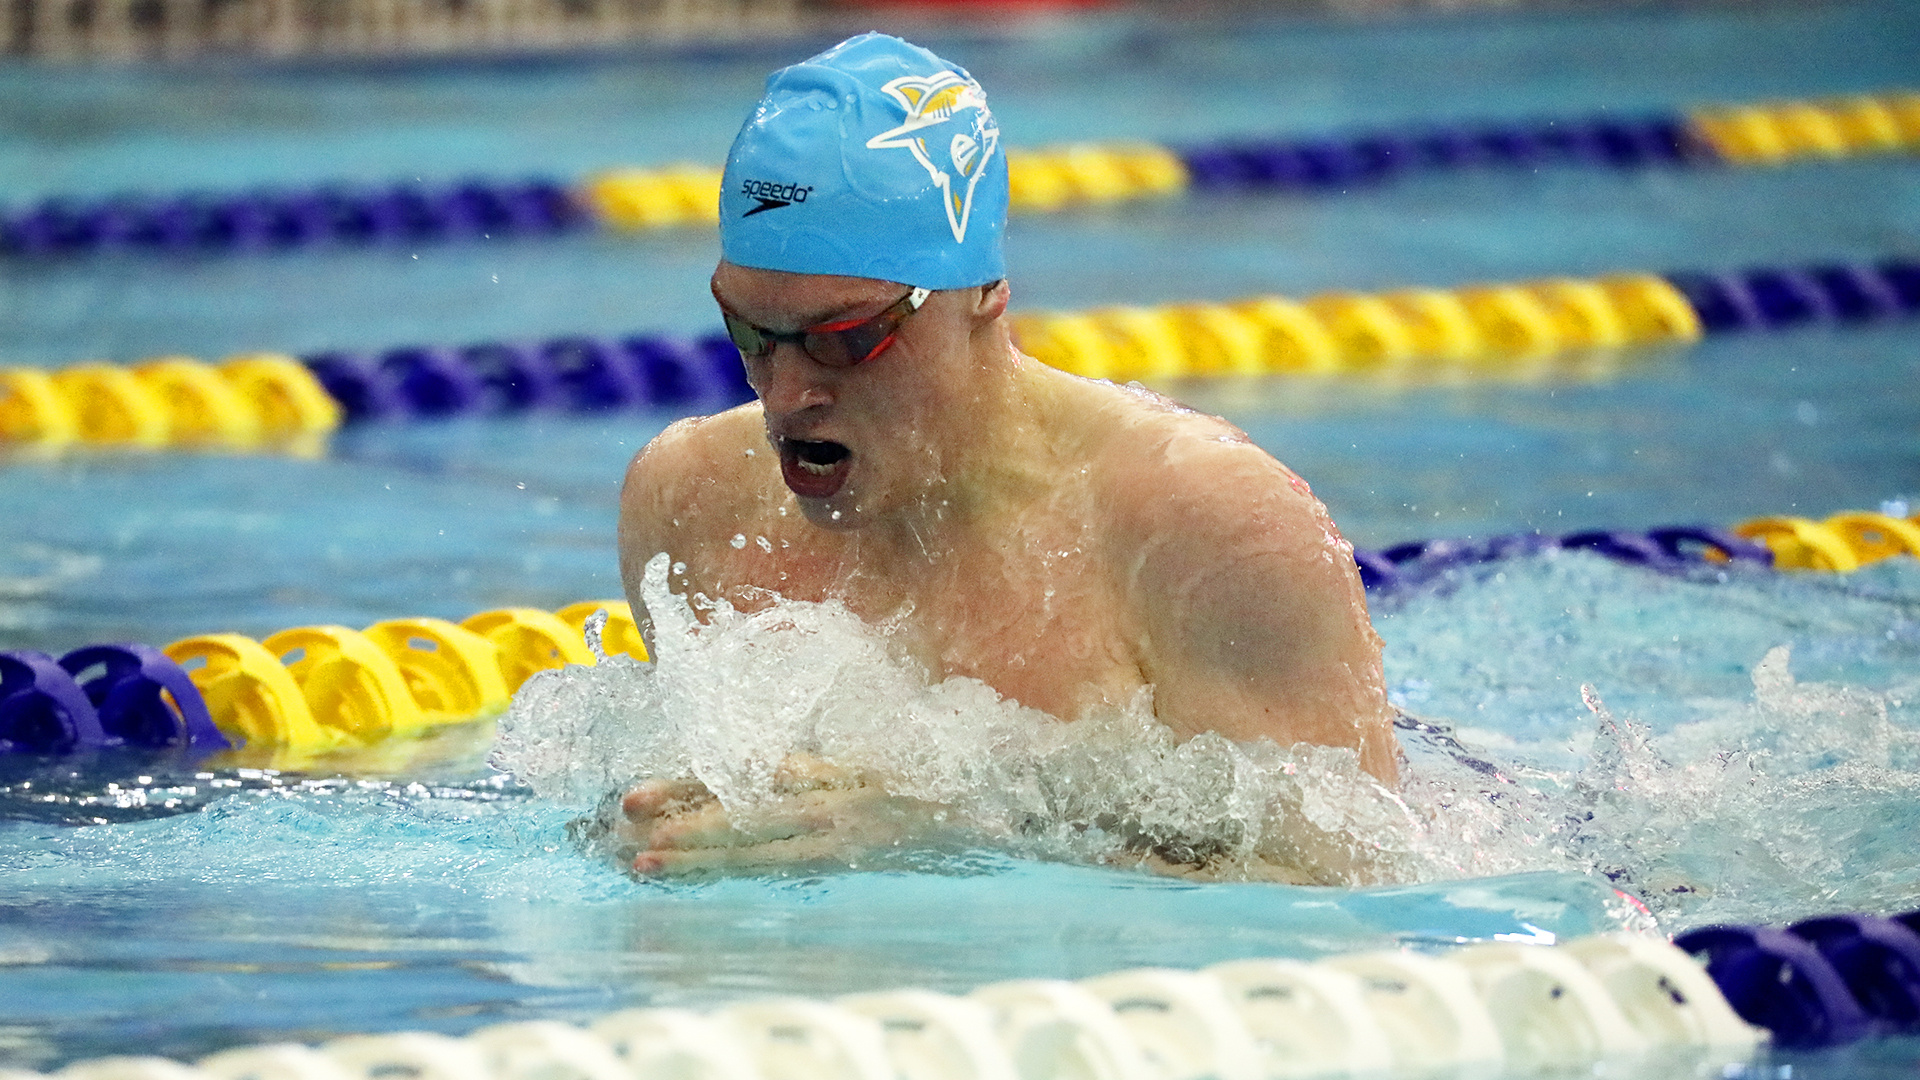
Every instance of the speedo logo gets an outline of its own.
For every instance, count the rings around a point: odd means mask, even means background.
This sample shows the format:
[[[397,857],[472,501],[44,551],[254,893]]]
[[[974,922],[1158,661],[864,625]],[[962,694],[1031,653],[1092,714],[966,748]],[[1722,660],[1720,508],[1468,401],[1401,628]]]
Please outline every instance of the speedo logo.
[[[741,183],[741,193],[756,200],[758,204],[744,213],[742,217],[750,216],[770,210],[805,202],[813,187],[796,184],[782,184],[767,181],[747,179]]]

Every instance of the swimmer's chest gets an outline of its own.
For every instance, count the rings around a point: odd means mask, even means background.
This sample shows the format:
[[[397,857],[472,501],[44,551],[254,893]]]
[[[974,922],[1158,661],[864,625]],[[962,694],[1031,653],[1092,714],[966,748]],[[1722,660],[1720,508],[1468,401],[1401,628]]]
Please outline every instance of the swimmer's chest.
[[[894,626],[897,639],[941,677],[974,677],[1021,703],[1071,720],[1092,703],[1123,703],[1144,683],[1137,646],[1143,637],[1116,567],[1077,533],[1012,535],[970,550],[946,554],[908,572],[880,573],[856,557],[844,540],[800,529],[778,528],[709,550],[694,574],[697,589],[728,597],[737,607],[756,608],[768,602],[761,589],[800,601],[840,600],[867,622]]]

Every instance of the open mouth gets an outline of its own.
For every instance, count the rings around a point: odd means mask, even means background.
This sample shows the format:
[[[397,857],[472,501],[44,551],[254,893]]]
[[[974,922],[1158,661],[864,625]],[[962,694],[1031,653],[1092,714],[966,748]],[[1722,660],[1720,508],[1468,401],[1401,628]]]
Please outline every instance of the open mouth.
[[[846,445],[837,442],[820,440],[781,439],[780,454],[784,481],[796,495],[808,498],[827,498],[836,493],[844,482],[851,463],[852,452]]]

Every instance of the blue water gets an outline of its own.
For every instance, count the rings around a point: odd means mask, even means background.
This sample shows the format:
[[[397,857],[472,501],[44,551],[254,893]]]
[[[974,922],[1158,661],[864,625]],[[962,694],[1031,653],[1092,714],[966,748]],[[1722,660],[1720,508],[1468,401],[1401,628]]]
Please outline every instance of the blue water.
[[[937,851],[867,871],[638,885],[575,847],[565,827],[582,809],[539,802],[484,767],[485,731],[463,731],[348,783],[122,758],[0,772],[0,1064],[49,1069],[77,1057],[141,1050],[189,1056],[243,1041],[401,1028],[462,1031],[509,1017],[583,1018],[630,1004],[711,1004],[752,994],[921,984],[954,991],[999,978],[1483,938],[1580,934],[1619,924],[1614,885],[1644,896],[1669,931],[1721,918],[1784,921],[1825,910],[1919,907],[1920,566],[1898,559],[1847,578],[1755,575],[1675,580],[1572,555],[1493,567],[1374,605],[1396,701],[1452,725],[1473,753],[1532,770],[1540,812],[1484,845],[1516,868],[1357,891],[1174,882],[1111,869]],[[433,614],[617,595],[612,535],[620,468],[671,416],[530,417],[348,432],[323,462],[181,456],[9,464],[0,474],[0,646],[63,650],[91,642]],[[1417,537],[1824,513],[1920,495],[1920,327],[1893,326],[1720,340],[1594,380],[1406,389],[1345,382],[1175,390],[1227,415],[1305,476],[1357,544]],[[1440,118],[1521,117],[1876,89],[1911,81],[1920,11],[1884,2],[1156,26],[1121,17],[927,38],[983,79],[1012,143],[1307,131]],[[1061,307],[1598,272],[1920,254],[1920,175],[1909,159],[1773,170],[1439,175],[1342,195],[1226,198],[1017,220],[1008,237],[1016,304]],[[808,43],[694,55],[652,51],[573,62],[98,70],[0,69],[0,202],[54,193],[528,173],[574,176],[609,164],[718,159],[766,69],[809,51]],[[0,263],[0,361],[31,363],[647,330],[706,331],[713,236],[697,230],[639,239],[607,236],[227,259]],[[1610,751],[1583,684],[1616,716],[1646,725],[1657,758],[1640,781],[1608,788]],[[1910,1075],[1912,1042],[1792,1059],[1797,1075]],[[1792,689],[1756,698],[1754,668],[1778,645],[1791,651]],[[1589,824],[1528,843],[1573,805],[1593,810]]]
[[[385,789],[232,796],[203,812],[135,825],[52,830],[8,823],[9,848],[34,852],[33,882],[8,888],[6,1014],[25,1058],[140,1046],[193,1056],[233,1042],[395,1028],[460,1031],[498,1020],[553,1016],[581,1020],[634,1004],[709,1006],[754,993],[827,993],[912,984],[959,992],[1007,976],[1077,977],[1137,964],[1193,964],[1257,955],[1303,956],[1410,941],[1591,932],[1610,925],[1598,914],[1607,889],[1585,877],[1540,875],[1348,894],[1231,884],[1196,886],[1110,871],[980,856],[943,860],[936,872],[898,871],[642,886],[579,854],[560,837],[567,815],[483,790]],[[165,939],[155,938],[153,919],[166,912]],[[949,930],[929,933],[925,922],[936,914]]]

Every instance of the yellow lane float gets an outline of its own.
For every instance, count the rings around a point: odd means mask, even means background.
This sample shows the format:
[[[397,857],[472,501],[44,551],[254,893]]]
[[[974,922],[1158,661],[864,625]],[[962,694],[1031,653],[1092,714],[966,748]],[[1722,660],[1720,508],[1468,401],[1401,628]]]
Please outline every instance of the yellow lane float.
[[[174,642],[162,651],[182,665],[204,698],[216,728],[254,755],[267,750],[278,767],[305,767],[320,753],[361,749],[391,740],[424,736],[439,728],[490,718],[505,710],[518,687],[539,670],[597,663],[582,634],[587,620],[603,609],[607,614],[601,633],[602,650],[644,661],[649,654],[626,601],[600,600],[572,604],[555,613],[525,606],[482,612],[460,624],[424,617],[380,621],[360,631],[337,625],[297,627],[275,633],[262,641],[231,633],[199,635]]]
[[[1280,374],[1433,376],[1496,375],[1537,370],[1541,362],[1577,356],[1587,363],[1633,348],[1694,342],[1704,331],[1690,304],[1669,281],[1651,274],[1590,279],[1560,278],[1454,289],[1408,289],[1378,295],[1338,291],[1298,300],[1275,296],[1254,297],[1229,304],[1110,308],[1086,312],[1023,312],[1012,318],[1015,343],[1038,360],[1086,377],[1127,380]]]
[[[1902,92],[1802,101],[1771,102],[1753,105],[1703,107],[1690,112],[1690,127],[1721,159],[1735,164],[1780,165],[1791,161],[1829,159],[1920,150],[1920,94]]]
[[[306,366],[291,356],[250,352],[213,365],[185,357],[157,357],[133,366],[88,362],[52,372],[23,367],[0,369],[0,448],[52,453],[79,444],[94,448],[142,451],[189,449],[234,452],[263,451],[311,457],[323,452],[329,437],[342,421],[341,409]]]
[[[1876,512],[1848,511],[1832,515],[1820,523],[1798,516],[1774,516],[1752,519],[1734,527],[1733,532],[1766,545],[1773,553],[1776,569],[1850,572],[1867,564],[1901,554],[1920,558],[1920,515],[1905,519]]]

